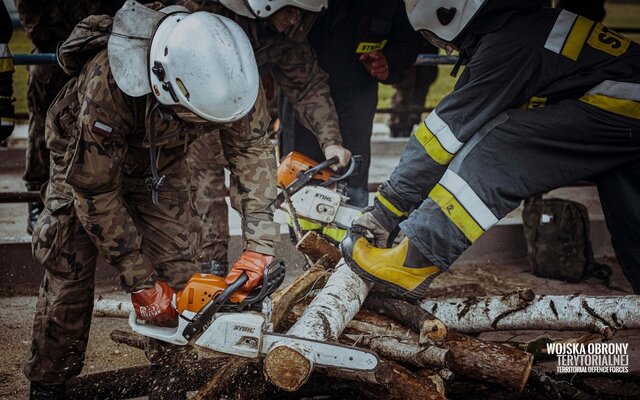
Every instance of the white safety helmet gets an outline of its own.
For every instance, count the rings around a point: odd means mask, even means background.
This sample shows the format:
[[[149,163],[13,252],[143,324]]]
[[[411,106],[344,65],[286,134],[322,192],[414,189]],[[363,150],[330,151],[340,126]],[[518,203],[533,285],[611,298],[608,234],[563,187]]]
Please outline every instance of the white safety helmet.
[[[171,106],[180,118],[195,122],[209,121],[219,123],[233,122],[245,116],[252,108],[258,95],[259,85],[259,74],[252,47],[244,31],[234,22],[229,19],[207,12],[190,13],[183,7],[174,6],[165,8],[158,12],[150,9],[132,0],[128,0],[115,16],[113,30],[108,45],[109,59],[112,73],[119,88],[128,95],[137,97],[152,93],[161,104]]]
[[[446,42],[453,42],[469,24],[488,0],[405,0],[405,4],[409,20],[411,24],[416,31],[428,31],[440,39]]]
[[[263,19],[268,18],[283,8],[289,6],[315,13],[319,13],[325,10],[328,6],[328,0],[219,0],[221,4],[235,13],[253,19]]]

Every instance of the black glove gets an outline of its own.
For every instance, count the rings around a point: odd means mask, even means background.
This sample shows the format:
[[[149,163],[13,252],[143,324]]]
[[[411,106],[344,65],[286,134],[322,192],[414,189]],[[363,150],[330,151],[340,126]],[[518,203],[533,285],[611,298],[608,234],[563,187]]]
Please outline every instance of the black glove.
[[[382,248],[391,247],[393,241],[399,230],[399,223],[405,219],[408,214],[398,208],[385,197],[382,193],[378,192],[372,206],[366,209],[364,214],[352,223],[352,229],[361,231],[363,235],[372,237],[372,243],[377,247]]]

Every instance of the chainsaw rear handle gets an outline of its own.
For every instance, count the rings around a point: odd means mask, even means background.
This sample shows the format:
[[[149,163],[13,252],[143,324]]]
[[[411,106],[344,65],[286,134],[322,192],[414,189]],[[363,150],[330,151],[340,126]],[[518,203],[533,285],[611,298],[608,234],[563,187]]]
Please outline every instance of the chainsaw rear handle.
[[[184,329],[183,334],[185,339],[190,340],[201,332],[213,320],[214,316],[226,306],[230,307],[235,311],[241,311],[248,306],[262,300],[280,286],[284,279],[284,262],[281,260],[273,260],[264,270],[263,282],[260,290],[255,294],[256,290],[250,294],[241,302],[237,304],[228,304],[229,298],[248,281],[248,275],[244,272],[231,284],[217,296],[209,301],[191,320]]]
[[[187,325],[183,332],[184,339],[190,340],[202,331],[205,326],[212,321],[213,317],[238,289],[240,289],[249,279],[247,274],[243,272],[233,283],[223,290],[221,294],[210,300],[192,319]]]

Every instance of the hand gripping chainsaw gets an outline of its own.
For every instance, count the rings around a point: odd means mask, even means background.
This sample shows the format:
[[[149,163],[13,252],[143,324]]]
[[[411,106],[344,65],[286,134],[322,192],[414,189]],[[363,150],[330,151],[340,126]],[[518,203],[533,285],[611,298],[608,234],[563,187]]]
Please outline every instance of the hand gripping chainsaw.
[[[337,157],[318,163],[301,153],[291,152],[280,163],[277,173],[277,179],[278,187],[284,188],[275,201],[276,206],[286,211],[291,215],[295,214],[299,222],[305,222],[301,229],[326,231],[330,229],[346,230],[362,213],[361,209],[347,204],[346,189],[346,179],[357,173],[362,163],[361,156],[354,155],[343,173],[339,175],[335,174],[328,168],[338,162]],[[285,199],[288,194],[295,212],[291,212]],[[329,233],[329,241],[340,242],[339,238],[332,237]]]
[[[177,327],[161,327],[138,322],[134,311],[129,315],[129,324],[134,332],[176,345],[185,345],[194,344],[203,348],[241,357],[256,358],[266,355],[276,343],[301,346],[314,352],[317,356],[317,365],[360,371],[374,371],[378,368],[379,360],[376,354],[367,350],[333,343],[322,342],[273,333],[270,321],[271,301],[268,296],[278,288],[284,279],[284,263],[278,260],[273,262],[265,269],[263,283],[260,287],[251,292],[242,289],[248,278],[246,274],[242,274],[235,282],[227,286],[222,277],[205,274],[194,274],[184,289],[175,295],[176,308],[179,314]]]

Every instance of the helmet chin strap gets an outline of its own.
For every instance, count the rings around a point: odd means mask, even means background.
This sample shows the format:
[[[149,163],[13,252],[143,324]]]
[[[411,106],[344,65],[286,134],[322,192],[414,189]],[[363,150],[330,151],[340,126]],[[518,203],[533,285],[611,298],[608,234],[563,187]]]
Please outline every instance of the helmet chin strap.
[[[154,205],[158,206],[158,189],[162,187],[166,177],[165,175],[159,176],[158,174],[157,155],[156,134],[156,130],[154,112],[158,112],[161,119],[166,121],[171,119],[171,116],[163,112],[160,107],[162,105],[156,100],[154,100],[154,104],[149,113],[149,140],[150,162],[150,167],[152,176],[147,178],[145,182],[146,182],[148,190],[152,192],[152,201]]]

